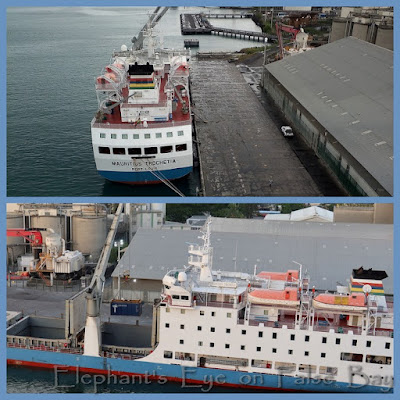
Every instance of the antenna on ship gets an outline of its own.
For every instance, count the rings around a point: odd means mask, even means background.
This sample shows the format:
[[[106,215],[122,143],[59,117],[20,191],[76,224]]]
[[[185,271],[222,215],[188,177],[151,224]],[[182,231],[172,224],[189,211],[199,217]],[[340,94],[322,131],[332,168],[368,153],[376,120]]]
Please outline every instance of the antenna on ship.
[[[206,229],[202,231],[202,235],[198,238],[203,240],[203,246],[189,245],[189,252],[190,256],[189,260],[189,264],[200,269],[200,273],[199,280],[203,282],[213,282],[212,271],[212,257],[213,249],[210,245],[210,234],[211,217],[208,218],[205,224]]]

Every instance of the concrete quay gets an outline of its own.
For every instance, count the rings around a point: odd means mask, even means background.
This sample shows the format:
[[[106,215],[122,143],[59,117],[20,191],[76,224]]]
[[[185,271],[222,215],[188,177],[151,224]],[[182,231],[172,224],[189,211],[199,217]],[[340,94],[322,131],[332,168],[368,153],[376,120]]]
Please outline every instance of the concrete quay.
[[[192,63],[191,70],[192,84],[191,89],[199,152],[203,191],[204,196],[321,196],[322,194],[313,180],[290,147],[289,140],[283,136],[235,65],[224,60],[198,60]]]

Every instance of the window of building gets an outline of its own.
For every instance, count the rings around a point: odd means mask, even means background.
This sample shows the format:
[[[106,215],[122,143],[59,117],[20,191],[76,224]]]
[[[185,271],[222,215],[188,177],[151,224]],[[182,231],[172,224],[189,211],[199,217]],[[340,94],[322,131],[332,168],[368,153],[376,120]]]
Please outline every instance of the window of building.
[[[296,340],[295,339],[295,335],[293,334],[291,334],[290,339],[292,341]]]
[[[100,138],[104,139],[105,137],[106,139],[106,134],[104,133],[100,133]]]
[[[176,149],[177,152],[184,151],[188,150],[187,149],[187,144],[179,144],[181,145],[176,145],[175,149]]]
[[[272,348],[272,353],[277,353],[277,349],[276,348]]]
[[[113,154],[116,155],[125,155],[125,148],[113,148]]]
[[[242,335],[246,335],[246,330],[242,330]]]
[[[215,312],[213,310],[211,313],[211,316],[215,317],[213,316],[215,316]]]
[[[108,147],[99,147],[98,149],[100,154],[110,154],[110,148]]]
[[[131,155],[141,155],[141,148],[128,148],[128,154]]]
[[[162,137],[162,133],[159,132],[155,134],[156,138],[161,138]]]
[[[214,343],[212,342],[210,342],[210,347],[214,347]]]
[[[351,353],[346,353],[342,352],[341,355],[340,359],[346,361],[351,361],[362,362],[363,358],[363,354]]]
[[[167,358],[172,359],[173,355],[173,352],[171,351],[164,351],[164,358]]]
[[[357,346],[357,340],[352,340],[352,346]]]
[[[322,343],[327,343],[327,337],[322,337]]]
[[[226,333],[229,333],[227,334],[231,333],[231,329],[229,328],[227,328],[226,331]]]
[[[305,336],[305,341],[308,342],[309,342],[310,338],[310,336],[308,335]]]
[[[321,353],[321,358],[325,358],[326,357],[326,353]]]
[[[201,341],[199,341],[198,344],[198,346],[203,346],[203,342]]]
[[[263,332],[261,331],[258,332],[258,337],[261,338],[263,337]]]
[[[245,350],[245,345],[241,345],[241,350]]]
[[[277,334],[278,333],[274,332],[272,334],[272,339],[277,339]]]
[[[227,318],[231,318],[232,314],[231,313],[227,313]]]
[[[117,139],[117,134],[111,134],[111,139]]]
[[[203,316],[204,316],[204,311],[200,311],[200,315]]]
[[[211,327],[210,330],[211,332],[215,332],[215,327]]]
[[[291,349],[289,349],[288,352],[289,355],[292,355],[293,354],[293,350]]]
[[[305,351],[304,354],[304,356],[309,356],[309,351]]]
[[[375,363],[380,364],[391,365],[392,359],[391,357],[382,356],[376,355],[366,355],[366,362],[369,363]]]
[[[161,146],[160,149],[160,153],[169,153],[173,151],[173,146]]]
[[[182,131],[178,131],[178,136],[183,136],[184,134],[184,132]]]
[[[340,345],[341,341],[341,339],[340,338],[336,338],[336,344],[339,345]]]
[[[166,134],[167,138],[173,137],[173,133],[171,132],[167,132]]]
[[[146,155],[157,154],[157,147],[147,147],[149,148],[144,148],[144,152]]]
[[[225,344],[225,348],[228,349],[230,348],[230,344]]]
[[[149,133],[145,133],[144,136],[145,139],[150,139],[151,138],[151,134]]]
[[[256,351],[259,352],[261,351],[261,347],[257,346],[259,347],[256,347]]]
[[[317,369],[316,365],[303,364],[299,364],[299,372],[301,372],[309,374],[313,374],[315,373]]]
[[[366,347],[371,347],[371,341],[367,341],[366,343]]]
[[[390,346],[391,348],[390,342],[386,342],[385,345],[385,349],[390,349]]]
[[[179,295],[172,295],[172,299],[179,299]]]
[[[202,327],[201,326],[197,326],[197,330],[200,331],[202,330]]]
[[[184,344],[184,340],[182,339],[180,339],[179,343],[182,344]]]
[[[184,325],[182,323],[180,326],[180,329],[184,329]]]
[[[122,139],[128,139],[128,134],[122,134]]]
[[[139,134],[133,134],[133,139],[139,139]]]

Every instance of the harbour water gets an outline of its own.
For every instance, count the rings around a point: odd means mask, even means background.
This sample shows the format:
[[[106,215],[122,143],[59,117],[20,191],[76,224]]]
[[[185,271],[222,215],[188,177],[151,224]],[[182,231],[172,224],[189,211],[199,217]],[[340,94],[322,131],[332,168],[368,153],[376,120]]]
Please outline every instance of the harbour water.
[[[160,196],[176,195],[164,185],[134,187],[108,182],[97,173],[93,157],[90,134],[90,122],[97,108],[94,80],[109,59],[113,50],[119,49],[122,44],[130,45],[132,37],[136,36],[147,20],[153,8],[135,7],[113,8],[72,7],[36,8],[15,8],[7,8],[7,195],[12,196]],[[183,48],[183,39],[193,37],[180,35],[179,14],[210,11],[199,7],[180,7],[170,9],[155,28],[165,48]],[[198,36],[201,51],[237,51],[244,47],[259,46],[257,42],[214,36]],[[187,195],[195,195],[199,182],[198,174],[194,173],[176,182],[176,186]],[[217,27],[219,22],[225,27],[231,26],[237,29],[259,30],[251,19],[220,20],[212,20]],[[212,12],[228,12],[216,8]]]
[[[205,378],[203,385],[185,384],[173,382],[154,381],[144,378],[134,377],[136,378],[120,376],[117,381],[111,376],[89,375],[82,373],[78,377],[73,373],[68,373],[58,372],[56,378],[56,374],[53,370],[37,369],[29,370],[29,375],[25,367],[11,366],[7,367],[7,392],[10,393],[178,393],[182,394],[187,393],[246,393],[245,389],[215,386],[210,377]]]

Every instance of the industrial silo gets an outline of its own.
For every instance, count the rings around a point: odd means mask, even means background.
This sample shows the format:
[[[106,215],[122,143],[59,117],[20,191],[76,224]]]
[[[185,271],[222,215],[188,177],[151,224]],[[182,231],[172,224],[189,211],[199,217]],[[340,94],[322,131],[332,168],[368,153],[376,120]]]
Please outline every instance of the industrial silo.
[[[41,228],[45,228],[49,231],[42,231],[43,241],[45,241],[46,237],[51,233],[50,229],[59,235],[65,240],[65,217],[59,214],[56,209],[52,209],[48,212],[44,211],[39,213],[35,215],[30,216],[30,229]]]
[[[89,262],[97,262],[101,252],[102,248],[104,245],[107,233],[106,224],[106,213],[98,215],[74,215],[72,218],[72,234],[73,250],[78,250],[84,254]]]
[[[7,237],[7,265],[12,265],[16,262],[17,258],[25,253],[24,239],[21,237]],[[23,214],[20,212],[7,212],[6,221],[7,219],[6,225],[7,229],[14,228],[24,228],[23,218]]]

